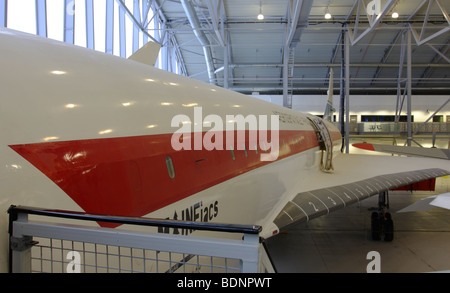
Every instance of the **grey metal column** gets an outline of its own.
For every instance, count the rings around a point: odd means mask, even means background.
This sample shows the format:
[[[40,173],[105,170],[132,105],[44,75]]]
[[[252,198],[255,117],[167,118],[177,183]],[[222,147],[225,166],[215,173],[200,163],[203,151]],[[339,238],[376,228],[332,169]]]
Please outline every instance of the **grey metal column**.
[[[6,27],[7,25],[7,0],[0,0],[0,27]]]
[[[214,72],[214,62],[213,57],[210,46],[211,45],[209,40],[202,29],[201,24],[191,0],[180,0],[186,15],[196,37],[201,45],[202,45],[205,58],[208,75],[209,80],[210,84],[216,84],[216,78]]]
[[[120,56],[123,58],[125,58],[127,54],[126,51],[126,39],[125,20],[126,11],[125,8],[121,5],[119,5],[119,34],[120,52]]]
[[[403,90],[403,94],[402,96],[402,91],[403,75],[403,67],[405,59],[406,51],[406,45],[405,38],[407,31],[403,31],[402,33],[401,31],[401,41],[400,54],[399,67],[397,85],[397,97],[396,108],[395,123],[396,121],[398,131],[400,131],[398,127],[399,119],[400,121],[401,112],[403,107],[404,97],[406,94],[406,89]]]
[[[340,98],[339,116],[340,130],[342,137],[342,143],[341,152],[343,151],[345,140],[345,79],[343,78],[345,75],[345,58],[344,60],[345,52],[345,39],[346,33],[345,29],[343,29],[341,35],[342,33],[341,40],[341,67]]]
[[[412,119],[411,115],[412,115],[411,111],[412,107],[411,107],[412,85],[412,50],[411,39],[412,37],[411,30],[408,30],[407,35],[407,146],[411,146],[412,134]]]
[[[72,44],[74,44],[74,24],[75,16],[74,18],[75,12],[75,1],[65,0],[64,3],[65,3],[64,8],[64,42]]]
[[[350,96],[350,88],[349,90],[350,84],[350,34],[346,32],[345,37],[345,91],[345,113],[346,117],[345,122],[345,136],[346,152],[348,155],[349,151],[349,136],[350,128],[349,130],[350,112],[349,102]]]
[[[86,42],[87,48],[91,49],[95,49],[94,30],[94,17],[93,4],[93,0],[86,0]]]
[[[223,48],[224,50],[224,88],[228,89],[229,87],[229,36],[228,32],[225,32],[225,44]]]
[[[139,51],[139,35],[140,29],[137,25],[137,24],[141,24],[141,16],[140,11],[139,0],[134,0],[133,3],[133,15],[137,23],[133,26],[133,41],[132,52],[135,53],[138,49]]]
[[[283,106],[289,108],[293,105],[289,102],[288,88],[289,76],[288,71],[289,73],[289,49],[286,45],[284,49],[283,66]]]
[[[113,54],[114,41],[113,43],[114,31],[114,1],[112,0],[107,0],[106,3],[106,13],[105,44],[105,53],[109,54]]]
[[[36,29],[37,35],[44,37],[47,37],[47,29],[46,4],[46,0],[36,0]]]
[[[146,1],[142,1],[142,18],[141,23],[142,21],[142,26],[148,30],[148,26],[149,24],[148,19],[148,15],[151,8],[150,1],[144,0]],[[143,43],[144,45],[149,42],[149,39],[147,35],[145,34],[143,34]]]

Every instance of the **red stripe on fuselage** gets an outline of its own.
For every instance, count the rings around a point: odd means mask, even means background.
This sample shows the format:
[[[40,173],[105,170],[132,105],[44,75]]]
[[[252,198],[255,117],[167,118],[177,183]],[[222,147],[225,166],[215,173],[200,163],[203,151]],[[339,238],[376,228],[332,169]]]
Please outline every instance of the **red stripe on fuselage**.
[[[154,211],[239,175],[270,163],[259,160],[263,152],[258,145],[258,150],[252,150],[255,142],[248,141],[249,133],[246,133],[246,150],[237,147],[236,140],[233,148],[234,160],[231,150],[187,150],[175,151],[171,144],[172,134],[70,141],[52,142],[9,146],[36,167],[55,183],[87,213],[140,217]],[[316,135],[313,131],[279,131],[280,148],[278,160],[288,157],[318,146]],[[171,157],[176,177],[170,178],[166,161],[167,157]],[[340,139],[340,133],[332,133],[333,140]],[[224,147],[226,142],[224,133]]]

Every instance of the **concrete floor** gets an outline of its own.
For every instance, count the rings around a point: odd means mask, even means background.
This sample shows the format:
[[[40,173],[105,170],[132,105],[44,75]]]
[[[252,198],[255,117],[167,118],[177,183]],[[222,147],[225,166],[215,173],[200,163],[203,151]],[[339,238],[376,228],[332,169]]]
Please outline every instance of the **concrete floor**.
[[[371,212],[369,208],[377,206],[378,197],[373,197],[354,205],[319,218],[313,220],[306,224],[301,224],[288,231],[268,240],[267,246],[278,272],[283,273],[366,273],[372,258],[367,259],[368,252],[375,251],[380,254],[380,272],[385,273],[414,273],[444,271],[450,271],[450,210],[435,208],[425,212],[395,213],[422,198],[437,194],[450,192],[450,177],[438,178],[435,192],[408,192],[400,191],[390,192],[390,209],[394,222],[395,233],[393,242],[372,241],[370,235],[370,222]]]

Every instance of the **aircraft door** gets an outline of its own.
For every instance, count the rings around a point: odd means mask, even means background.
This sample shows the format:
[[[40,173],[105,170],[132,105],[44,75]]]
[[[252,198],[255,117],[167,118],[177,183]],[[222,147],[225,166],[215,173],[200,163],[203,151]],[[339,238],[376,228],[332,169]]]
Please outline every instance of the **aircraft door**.
[[[321,156],[321,161],[320,166],[322,171],[327,172],[331,172],[334,170],[332,165],[333,151],[333,144],[328,129],[322,120],[318,118],[308,118],[312,125],[315,130],[319,144],[320,149],[322,153]]]

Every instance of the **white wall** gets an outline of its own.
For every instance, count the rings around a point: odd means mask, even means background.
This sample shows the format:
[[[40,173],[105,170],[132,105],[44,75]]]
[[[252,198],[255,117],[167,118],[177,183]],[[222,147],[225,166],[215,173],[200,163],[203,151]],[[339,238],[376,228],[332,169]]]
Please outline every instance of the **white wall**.
[[[361,122],[361,115],[395,115],[396,103],[396,95],[382,96],[350,95],[350,115],[358,115],[358,122]],[[415,95],[412,98],[412,113],[414,116],[414,122],[423,122],[445,103],[450,96],[437,96]],[[306,112],[317,115],[323,114],[327,99],[327,95],[297,95],[293,97],[293,109],[300,112]],[[283,105],[283,96],[279,95],[254,95],[252,96],[278,105]],[[450,102],[436,115],[444,115],[444,123],[447,116],[450,116]],[[338,118],[340,103],[340,95],[334,95],[333,103]],[[402,115],[406,115],[406,99],[402,111]]]

